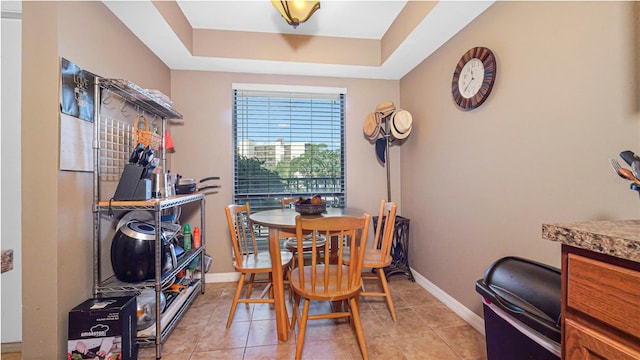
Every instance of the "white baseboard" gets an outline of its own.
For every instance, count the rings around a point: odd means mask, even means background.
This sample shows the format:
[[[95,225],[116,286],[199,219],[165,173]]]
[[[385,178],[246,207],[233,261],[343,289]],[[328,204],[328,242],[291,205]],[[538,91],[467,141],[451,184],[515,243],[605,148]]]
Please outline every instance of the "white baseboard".
[[[471,326],[479,332],[484,335],[485,331],[484,320],[448,294],[417,272],[415,269],[411,268],[412,273],[417,283],[440,301],[469,324]]]
[[[430,293],[479,332],[484,335],[485,333],[484,320],[479,316],[467,308],[462,304],[424,277],[415,270],[411,268],[411,270],[417,283],[427,291]],[[207,273],[205,276],[205,282],[208,283],[231,282],[237,282],[239,278],[239,273],[235,272],[230,273]]]
[[[22,342],[14,342],[12,343],[2,343],[1,346],[1,353],[18,353],[22,352]]]
[[[239,281],[240,273],[236,272],[231,272],[233,273],[206,273],[205,276],[205,283],[210,283],[231,282],[235,282]]]

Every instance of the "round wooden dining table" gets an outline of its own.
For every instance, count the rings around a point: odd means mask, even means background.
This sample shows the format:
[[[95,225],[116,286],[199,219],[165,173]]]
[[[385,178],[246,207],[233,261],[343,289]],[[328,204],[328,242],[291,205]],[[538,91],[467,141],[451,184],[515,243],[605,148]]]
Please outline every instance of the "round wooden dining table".
[[[269,228],[269,250],[273,266],[272,271],[272,285],[274,292],[277,331],[279,341],[286,341],[288,338],[288,315],[285,302],[283,275],[281,264],[280,245],[280,238],[295,237],[295,222],[296,216],[301,214],[290,208],[260,211],[251,214],[250,218],[252,222]],[[345,216],[360,217],[364,217],[365,211],[353,208],[327,208],[325,212],[317,215],[301,215],[310,218],[323,217],[340,217]]]

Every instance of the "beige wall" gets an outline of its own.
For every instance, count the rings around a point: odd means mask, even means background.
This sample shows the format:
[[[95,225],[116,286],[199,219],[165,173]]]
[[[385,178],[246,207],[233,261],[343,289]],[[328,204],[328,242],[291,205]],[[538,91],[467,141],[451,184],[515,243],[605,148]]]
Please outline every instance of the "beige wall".
[[[550,222],[637,218],[639,214],[638,194],[628,189],[629,183],[618,178],[611,170],[608,159],[627,149],[639,151],[640,91],[639,41],[640,35],[639,4],[626,2],[498,2],[400,81],[401,105],[413,113],[415,125],[410,140],[401,149],[403,214],[411,219],[411,265],[422,275],[467,307],[480,315],[480,296],[474,291],[474,284],[494,260],[507,255],[519,255],[559,267],[560,245],[541,240],[541,224]],[[474,46],[485,46],[493,50],[498,62],[497,79],[490,98],[478,109],[468,112],[459,111],[453,102],[450,89],[452,73],[460,56]]]
[[[23,2],[22,146],[23,232],[23,338],[22,350],[24,359],[60,359],[66,357],[67,315],[69,310],[92,295],[92,173],[64,172],[58,170],[59,128],[58,123],[59,57],[65,57],[85,69],[105,77],[125,78],[150,88],[157,88],[170,93],[170,72],[101,2],[29,2]],[[108,259],[104,266],[109,266]]]
[[[377,211],[381,199],[386,197],[386,170],[376,159],[374,147],[363,135],[362,127],[366,113],[374,110],[378,103],[389,100],[398,103],[399,90],[398,81],[285,76],[190,71],[172,71],[172,98],[174,105],[184,116],[183,124],[172,125],[172,136],[177,151],[172,156],[172,173],[179,173],[185,177],[199,179],[209,176],[221,176],[219,183],[222,187],[217,194],[206,195],[206,229],[207,253],[213,257],[213,264],[210,273],[234,272],[231,262],[230,238],[223,207],[233,202],[232,193],[233,178],[232,159],[232,83],[248,83],[340,87],[347,88],[346,113],[346,159],[347,205],[373,212]],[[399,149],[392,146],[392,197],[400,199],[400,168]]]

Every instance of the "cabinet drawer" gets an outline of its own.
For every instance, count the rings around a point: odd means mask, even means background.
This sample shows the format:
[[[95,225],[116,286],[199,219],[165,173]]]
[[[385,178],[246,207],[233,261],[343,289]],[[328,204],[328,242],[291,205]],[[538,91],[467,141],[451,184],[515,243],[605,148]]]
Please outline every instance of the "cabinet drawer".
[[[568,257],[567,288],[567,306],[593,317],[605,323],[621,330],[640,339],[640,273],[621,267],[569,253]]]
[[[614,340],[596,331],[571,320],[567,319],[565,322],[565,356],[566,360],[596,360],[600,359],[631,360],[635,360],[640,359],[640,352]]]

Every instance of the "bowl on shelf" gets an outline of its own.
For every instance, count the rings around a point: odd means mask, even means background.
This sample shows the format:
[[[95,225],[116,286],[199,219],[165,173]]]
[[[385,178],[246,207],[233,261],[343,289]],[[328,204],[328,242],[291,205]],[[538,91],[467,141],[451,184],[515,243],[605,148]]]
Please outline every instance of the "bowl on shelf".
[[[302,215],[315,215],[323,213],[326,209],[326,202],[323,202],[319,204],[295,204],[295,211],[301,214]]]
[[[155,306],[156,298],[155,291],[151,289],[145,289],[136,297],[137,307],[137,330],[142,330],[147,328],[156,323],[156,315]],[[166,298],[164,292],[160,292],[160,305],[161,311],[164,311],[166,304]]]

